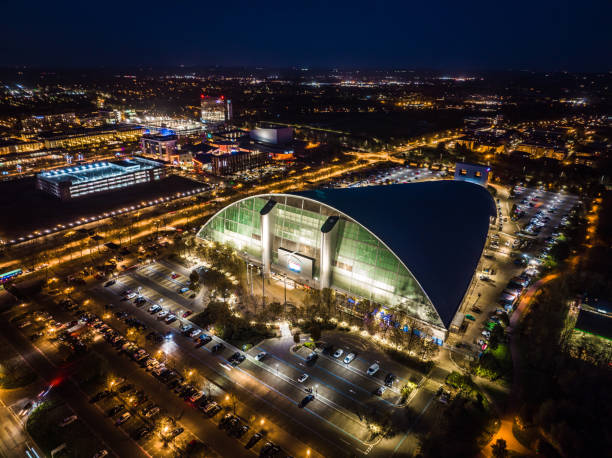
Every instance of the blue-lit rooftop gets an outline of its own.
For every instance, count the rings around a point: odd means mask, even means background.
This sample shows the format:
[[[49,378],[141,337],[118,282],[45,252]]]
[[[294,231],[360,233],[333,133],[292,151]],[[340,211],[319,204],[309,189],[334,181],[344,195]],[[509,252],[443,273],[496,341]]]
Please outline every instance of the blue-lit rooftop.
[[[141,158],[132,158],[114,161],[104,161],[63,168],[39,173],[38,177],[49,181],[58,182],[62,182],[69,181],[73,183],[78,183],[94,181],[108,178],[138,171],[149,170],[161,166],[161,164],[152,160]]]

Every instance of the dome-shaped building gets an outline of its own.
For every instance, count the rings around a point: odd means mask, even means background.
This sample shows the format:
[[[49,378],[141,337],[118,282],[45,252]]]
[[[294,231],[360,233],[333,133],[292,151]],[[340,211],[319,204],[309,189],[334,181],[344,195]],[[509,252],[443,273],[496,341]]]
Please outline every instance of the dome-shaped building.
[[[484,248],[491,220],[496,214],[494,200],[485,188],[472,183],[456,181],[430,181],[408,184],[354,188],[330,189],[281,194],[265,194],[253,196],[234,202],[214,215],[199,231],[198,238],[230,245],[248,260],[262,267],[265,273],[275,272],[283,274],[297,282],[316,288],[331,288],[357,300],[367,299],[393,313],[416,320],[429,336],[442,343],[470,285]]]

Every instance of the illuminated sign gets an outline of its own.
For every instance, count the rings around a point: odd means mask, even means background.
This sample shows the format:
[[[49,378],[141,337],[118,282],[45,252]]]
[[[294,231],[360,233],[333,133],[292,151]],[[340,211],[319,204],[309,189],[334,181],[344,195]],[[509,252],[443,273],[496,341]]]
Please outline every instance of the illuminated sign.
[[[279,247],[278,252],[278,264],[287,270],[308,278],[312,278],[314,267],[314,259]]]

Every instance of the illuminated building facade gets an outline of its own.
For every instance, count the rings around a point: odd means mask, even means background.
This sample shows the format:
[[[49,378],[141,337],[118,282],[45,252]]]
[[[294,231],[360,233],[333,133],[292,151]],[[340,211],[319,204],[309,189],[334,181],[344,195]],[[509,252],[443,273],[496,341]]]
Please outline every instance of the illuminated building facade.
[[[113,191],[118,189],[165,178],[166,174],[164,166],[159,162],[139,157],[129,159],[106,162],[99,162],[48,171],[37,174],[36,188],[53,195],[63,200],[67,200],[92,194]]]
[[[460,181],[466,181],[484,186],[487,186],[491,169],[489,166],[477,164],[461,163],[456,163],[455,168],[454,179]]]
[[[221,126],[231,121],[233,114],[232,104],[230,100],[226,100],[224,96],[220,96],[219,98],[215,98],[201,94],[201,121],[209,128],[213,129]]]
[[[21,120],[22,132],[38,132],[46,130],[56,129],[61,127],[74,126],[78,125],[78,121],[74,112],[70,112],[66,113],[41,115],[36,115],[30,116]]]
[[[260,266],[265,274],[276,273],[313,288],[331,288],[356,300],[368,300],[388,309],[398,317],[396,322],[416,323],[423,332],[438,343],[442,343],[470,285],[485,243],[491,218],[495,216],[495,203],[486,189],[467,182],[438,181],[389,186],[309,191],[290,194],[267,194],[249,197],[229,205],[211,218],[198,232],[199,239],[231,245],[248,261]],[[449,238],[444,222],[447,217],[462,224]]]
[[[52,133],[48,134],[42,134],[38,137],[44,142],[44,147],[49,149],[54,148],[61,148],[80,147],[113,141],[137,141],[142,134],[142,129],[138,126],[115,126],[111,127],[106,127],[74,130],[70,132],[59,134]]]
[[[31,141],[27,142],[19,140],[12,139],[10,140],[0,140],[0,155],[4,155],[20,153],[25,153],[37,151],[43,148],[43,143],[39,141]]]
[[[243,150],[239,150],[231,153],[218,155],[211,155],[211,159],[212,173],[219,176],[230,175],[237,172],[247,170],[267,164],[270,160],[269,155],[263,152]]]
[[[177,145],[177,136],[173,134],[165,135],[157,135],[145,134],[141,139],[141,150],[144,155],[169,162],[172,162],[173,157],[176,153]]]

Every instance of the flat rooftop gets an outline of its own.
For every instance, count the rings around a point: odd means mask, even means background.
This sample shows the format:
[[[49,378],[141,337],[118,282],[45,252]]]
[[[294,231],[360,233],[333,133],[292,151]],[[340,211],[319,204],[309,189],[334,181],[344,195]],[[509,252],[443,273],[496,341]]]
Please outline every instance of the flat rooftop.
[[[195,191],[204,187],[204,184],[179,176],[171,175],[164,179],[132,186],[128,190],[122,189],[112,192],[88,195],[75,199],[63,201],[48,193],[35,189],[35,177],[17,180],[0,182],[0,207],[3,211],[3,215],[0,219],[0,239],[7,240],[17,239],[39,231],[44,232],[45,229],[52,229],[59,224],[67,224],[82,218],[89,218],[106,212],[110,212],[145,201],[147,202],[162,197],[175,197],[177,193]]]
[[[99,180],[134,172],[148,170],[162,166],[162,164],[152,160],[140,158],[132,158],[123,160],[111,161],[105,161],[73,166],[39,173],[37,177],[56,183],[67,181],[74,183],[79,183]]]
[[[607,315],[582,309],[579,314],[575,327],[575,329],[609,340],[612,340],[612,316]]]

